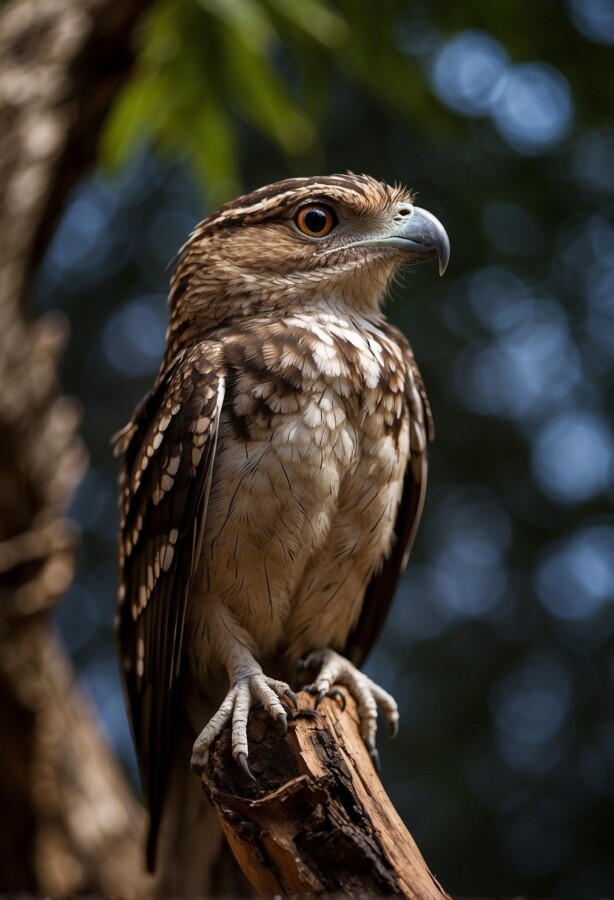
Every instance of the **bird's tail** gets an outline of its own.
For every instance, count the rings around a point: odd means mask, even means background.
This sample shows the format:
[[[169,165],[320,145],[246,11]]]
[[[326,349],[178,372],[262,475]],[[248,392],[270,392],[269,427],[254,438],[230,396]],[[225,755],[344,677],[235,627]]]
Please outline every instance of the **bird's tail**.
[[[162,897],[212,897],[229,896],[242,897],[253,896],[253,891],[236,862],[225,840],[215,812],[203,791],[197,777],[192,772],[189,764],[194,737],[192,729],[185,722],[178,735],[164,811],[157,843],[156,862],[156,894]]]

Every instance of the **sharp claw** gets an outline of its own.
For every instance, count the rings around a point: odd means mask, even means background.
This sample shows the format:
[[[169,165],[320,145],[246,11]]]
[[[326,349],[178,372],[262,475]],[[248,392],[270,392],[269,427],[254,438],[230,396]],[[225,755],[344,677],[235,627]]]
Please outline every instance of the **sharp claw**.
[[[204,773],[208,760],[208,753],[204,759],[204,760],[195,761],[191,761],[191,768],[194,774],[200,776]]]
[[[288,727],[288,723],[287,716],[284,712],[277,715],[277,719],[280,724],[283,736],[287,735]]]
[[[290,688],[286,688],[285,694],[290,700],[296,710],[300,709],[299,708],[298,699],[294,691],[293,692]]]
[[[333,688],[328,691],[327,697],[338,701],[341,707],[341,712],[345,711],[346,705],[346,698],[344,692],[337,688]]]
[[[247,758],[245,753],[239,753],[237,757],[237,761],[245,775],[250,779],[255,782],[257,782],[257,780],[251,771],[247,762]]]
[[[376,748],[370,752],[370,756],[377,774],[381,777],[381,765],[379,753]]]
[[[322,689],[318,691],[314,706],[316,710],[317,708],[321,702],[327,695],[327,689]]]
[[[311,683],[312,684],[307,684],[302,687],[301,690],[302,691],[310,694],[313,695],[317,693],[317,688],[315,684]]]
[[[308,708],[300,709],[293,713],[292,718],[293,720],[300,717],[311,718],[317,718],[322,720],[322,715],[316,709]]]
[[[399,727],[398,719],[389,723],[389,730],[390,738],[393,739],[398,735]]]
[[[366,746],[375,769],[378,775],[381,775],[381,767],[379,753],[377,749],[373,740],[370,738],[365,741]]]

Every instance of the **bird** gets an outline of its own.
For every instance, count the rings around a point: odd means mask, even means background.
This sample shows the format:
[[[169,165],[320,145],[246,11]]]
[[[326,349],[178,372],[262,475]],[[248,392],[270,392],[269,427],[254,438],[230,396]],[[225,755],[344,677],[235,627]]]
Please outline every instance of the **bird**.
[[[249,779],[249,710],[257,704],[280,723],[280,741],[296,703],[297,672],[301,665],[316,672],[310,688],[317,700],[344,687],[357,701],[363,739],[374,756],[378,708],[395,734],[398,720],[396,700],[359,670],[382,626],[416,534],[426,491],[427,447],[435,432],[423,381],[406,337],[386,320],[382,305],[392,282],[403,266],[437,258],[441,275],[449,264],[450,242],[441,222],[416,204],[411,190],[364,175],[347,174],[292,178],[259,188],[226,204],[196,226],[179,253],[171,283],[166,344],[156,381],[114,443],[122,457],[120,481],[119,601],[116,622],[121,668],[150,823],[147,864],[153,871],[162,818],[169,798],[172,770],[203,772],[214,740],[228,724],[232,730],[232,755]],[[187,729],[189,743],[177,738]]]

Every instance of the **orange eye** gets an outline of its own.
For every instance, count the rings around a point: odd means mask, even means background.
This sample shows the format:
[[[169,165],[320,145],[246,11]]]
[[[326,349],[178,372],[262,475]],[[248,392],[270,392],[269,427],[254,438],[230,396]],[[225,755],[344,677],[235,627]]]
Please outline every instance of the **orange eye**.
[[[301,232],[311,237],[322,237],[329,233],[335,225],[337,221],[330,207],[315,205],[304,207],[299,211],[295,219],[296,224]]]

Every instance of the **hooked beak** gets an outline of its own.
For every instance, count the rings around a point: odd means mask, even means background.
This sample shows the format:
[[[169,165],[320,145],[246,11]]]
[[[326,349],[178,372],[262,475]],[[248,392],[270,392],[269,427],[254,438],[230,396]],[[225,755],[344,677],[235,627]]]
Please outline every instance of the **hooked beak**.
[[[439,260],[439,274],[443,275],[448,265],[450,253],[450,244],[448,236],[443,226],[436,217],[426,210],[414,206],[409,213],[395,215],[390,232],[352,243],[351,247],[364,246],[397,248],[405,252],[409,259],[419,262],[429,260],[437,256]]]

